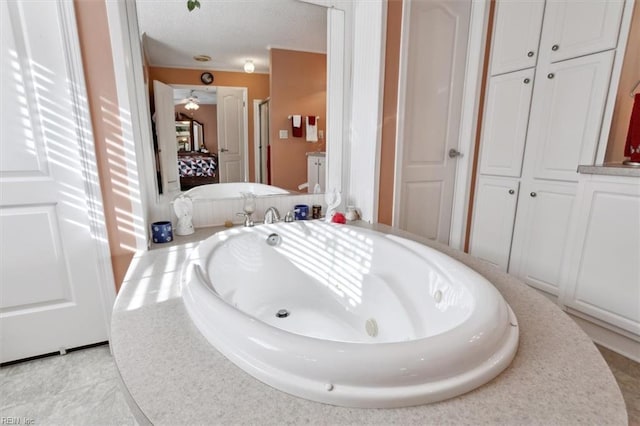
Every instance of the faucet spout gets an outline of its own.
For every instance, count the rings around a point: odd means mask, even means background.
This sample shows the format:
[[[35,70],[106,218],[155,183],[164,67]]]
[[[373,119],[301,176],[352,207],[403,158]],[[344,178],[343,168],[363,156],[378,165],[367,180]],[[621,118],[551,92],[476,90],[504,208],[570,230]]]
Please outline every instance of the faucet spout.
[[[264,218],[264,223],[267,224],[272,224],[280,221],[281,219],[279,212],[276,207],[270,207],[265,211]]]

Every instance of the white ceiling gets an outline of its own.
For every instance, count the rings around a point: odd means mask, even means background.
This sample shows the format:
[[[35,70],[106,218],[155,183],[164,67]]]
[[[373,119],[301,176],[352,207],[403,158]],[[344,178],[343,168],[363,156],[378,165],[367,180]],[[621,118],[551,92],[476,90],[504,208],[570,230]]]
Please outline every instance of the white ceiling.
[[[257,72],[269,73],[269,47],[326,53],[326,8],[294,0],[200,0],[201,7],[189,13],[186,0],[136,0],[137,11],[140,31],[145,34],[145,50],[151,65],[170,67],[241,71],[246,60],[253,59]],[[192,57],[196,55],[209,55],[213,59],[209,62],[197,62]]]
[[[174,104],[184,104],[192,94],[197,98],[198,103],[203,104],[217,104],[217,91],[215,86],[197,86],[193,88],[189,87],[173,87],[173,96]]]

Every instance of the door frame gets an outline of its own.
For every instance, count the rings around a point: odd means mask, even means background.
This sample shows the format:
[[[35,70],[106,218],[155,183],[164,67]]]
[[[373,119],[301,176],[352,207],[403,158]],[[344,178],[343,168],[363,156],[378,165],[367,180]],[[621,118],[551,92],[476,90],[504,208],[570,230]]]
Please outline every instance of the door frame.
[[[454,248],[459,249],[463,247],[466,231],[466,220],[468,208],[471,174],[475,135],[477,123],[476,119],[479,106],[479,98],[478,94],[481,87],[482,71],[484,63],[485,34],[488,29],[488,11],[487,2],[470,0],[471,4],[471,10],[463,92],[461,117],[459,129],[458,150],[464,154],[457,159],[456,168],[451,223],[449,235],[449,245]],[[400,49],[399,82],[397,110],[396,143],[394,173],[394,184],[392,226],[399,227],[400,218],[402,179],[402,163],[404,148],[404,120],[406,108],[408,56],[409,16],[412,0],[407,0],[403,3]]]
[[[254,136],[253,140],[254,152],[254,182],[261,183],[260,174],[260,162],[261,162],[259,146],[261,142],[260,131],[260,126],[259,107],[263,100],[261,99],[254,99],[252,107],[253,107],[253,120]]]
[[[113,273],[102,195],[99,178],[96,172],[98,168],[96,156],[95,144],[86,85],[75,12],[73,2],[58,2],[63,20],[61,27],[63,42],[66,47],[65,61],[68,67],[69,88],[74,107],[72,111],[76,127],[78,147],[83,162],[80,166],[84,182],[85,195],[88,205],[93,207],[88,210],[90,229],[93,244],[96,250],[98,265],[97,286],[102,309],[102,315],[106,326],[107,338],[111,340],[111,320],[112,308],[116,298],[115,279]]]

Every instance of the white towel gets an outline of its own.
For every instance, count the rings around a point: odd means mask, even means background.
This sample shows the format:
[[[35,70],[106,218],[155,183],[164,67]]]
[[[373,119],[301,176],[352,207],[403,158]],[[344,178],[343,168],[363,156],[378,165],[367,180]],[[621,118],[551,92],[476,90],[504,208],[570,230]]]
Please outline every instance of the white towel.
[[[309,142],[317,142],[318,140],[317,123],[317,117],[314,121],[316,122],[314,124],[310,124],[310,118],[308,115],[306,118],[306,140]]]
[[[301,128],[301,120],[302,116],[300,115],[293,115],[292,117],[293,123],[293,127],[299,128],[300,126]]]

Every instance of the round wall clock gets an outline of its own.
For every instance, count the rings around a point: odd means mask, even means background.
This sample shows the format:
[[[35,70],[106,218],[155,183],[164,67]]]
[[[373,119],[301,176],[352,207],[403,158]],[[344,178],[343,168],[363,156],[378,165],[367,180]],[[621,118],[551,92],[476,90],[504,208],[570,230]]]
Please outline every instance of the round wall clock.
[[[208,72],[203,72],[205,73],[202,73],[200,78],[203,83],[209,85],[207,84],[211,84],[214,80],[214,77],[212,73]]]

